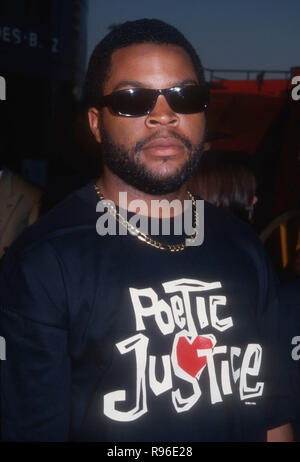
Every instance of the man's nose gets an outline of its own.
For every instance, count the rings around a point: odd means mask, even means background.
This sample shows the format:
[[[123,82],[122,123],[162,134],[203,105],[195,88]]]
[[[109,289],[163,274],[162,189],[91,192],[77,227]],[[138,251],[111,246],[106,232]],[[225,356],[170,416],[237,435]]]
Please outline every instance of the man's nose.
[[[176,126],[179,122],[179,118],[178,114],[173,111],[169,105],[164,95],[159,95],[156,102],[155,106],[146,119],[146,124],[148,128],[152,128],[159,125],[169,125]]]

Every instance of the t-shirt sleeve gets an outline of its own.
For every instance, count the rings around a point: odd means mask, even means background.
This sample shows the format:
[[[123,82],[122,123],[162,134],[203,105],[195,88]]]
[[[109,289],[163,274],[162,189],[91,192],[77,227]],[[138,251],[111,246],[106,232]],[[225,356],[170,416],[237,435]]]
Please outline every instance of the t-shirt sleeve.
[[[279,281],[272,268],[267,256],[265,255],[262,266],[263,278],[263,286],[261,290],[262,297],[261,301],[262,305],[259,315],[260,319],[261,334],[263,339],[264,346],[263,365],[265,373],[266,388],[265,386],[267,404],[265,417],[266,419],[266,428],[271,429],[291,422],[294,416],[294,412],[291,394],[291,379],[286,358],[286,350],[282,333],[284,328],[284,317],[280,309],[279,296]]]
[[[67,308],[62,269],[60,263],[49,243],[35,247],[17,257],[8,255],[1,268],[0,277],[0,335],[5,343],[5,359],[0,361],[1,397],[1,429],[3,441],[69,441],[71,386],[71,370],[68,348]]]

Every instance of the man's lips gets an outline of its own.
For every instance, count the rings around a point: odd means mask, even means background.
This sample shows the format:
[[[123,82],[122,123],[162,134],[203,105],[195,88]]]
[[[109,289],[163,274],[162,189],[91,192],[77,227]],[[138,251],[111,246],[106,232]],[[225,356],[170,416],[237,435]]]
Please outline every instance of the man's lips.
[[[159,137],[161,138],[156,138],[149,143],[145,145],[144,149],[146,149],[156,147],[166,147],[175,146],[183,148],[183,145],[181,141],[174,137]]]
[[[172,137],[159,137],[161,138],[156,138],[149,143],[142,148],[152,155],[161,156],[173,156],[182,153],[184,146],[181,141],[176,138]]]

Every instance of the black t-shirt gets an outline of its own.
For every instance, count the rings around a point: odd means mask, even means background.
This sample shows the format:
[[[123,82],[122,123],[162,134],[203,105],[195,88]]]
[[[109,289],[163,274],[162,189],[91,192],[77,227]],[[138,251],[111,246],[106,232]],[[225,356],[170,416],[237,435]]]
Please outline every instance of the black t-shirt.
[[[174,253],[152,247],[132,236],[99,236],[96,231],[96,222],[100,214],[96,212],[97,196],[91,183],[72,195],[27,230],[10,250],[3,263],[0,280],[1,307],[0,316],[0,334],[7,342],[7,360],[1,362],[2,431],[4,440],[31,441],[260,441],[265,439],[267,429],[287,423],[291,418],[285,383],[285,371],[277,353],[279,325],[276,284],[267,259],[257,237],[247,225],[205,202],[204,244]],[[152,236],[157,240],[175,242],[182,241],[182,236]]]

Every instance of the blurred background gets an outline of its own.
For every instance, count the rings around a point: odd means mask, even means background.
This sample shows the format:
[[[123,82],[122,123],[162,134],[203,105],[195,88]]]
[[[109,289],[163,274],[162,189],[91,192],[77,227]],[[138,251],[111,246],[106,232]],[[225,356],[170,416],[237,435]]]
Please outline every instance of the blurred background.
[[[258,201],[255,210],[253,226],[260,235],[270,255],[276,270],[285,277],[300,271],[300,102],[291,99],[291,78],[300,74],[299,28],[300,4],[299,0],[218,0],[212,1],[188,0],[184,2],[153,0],[148,3],[135,0],[15,0],[0,0],[0,83],[6,82],[0,94],[0,169],[6,168],[18,174],[42,191],[43,197],[40,213],[44,213],[65,197],[70,192],[98,175],[100,170],[99,151],[89,132],[80,99],[84,75],[91,52],[95,46],[114,25],[124,21],[145,17],[162,19],[179,28],[198,51],[206,71],[206,78],[211,87],[211,103],[207,114],[209,134],[208,149],[226,150],[246,152],[253,157],[258,184],[257,191]]]

